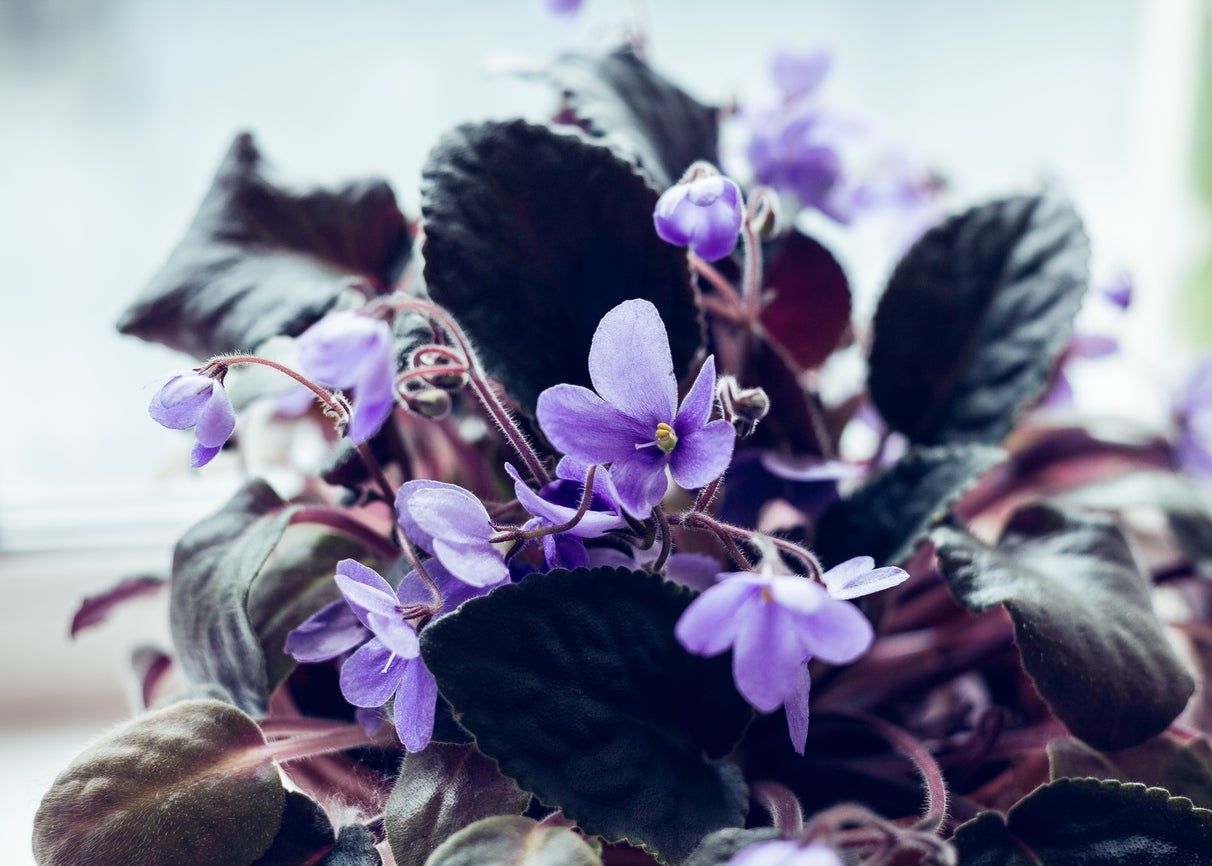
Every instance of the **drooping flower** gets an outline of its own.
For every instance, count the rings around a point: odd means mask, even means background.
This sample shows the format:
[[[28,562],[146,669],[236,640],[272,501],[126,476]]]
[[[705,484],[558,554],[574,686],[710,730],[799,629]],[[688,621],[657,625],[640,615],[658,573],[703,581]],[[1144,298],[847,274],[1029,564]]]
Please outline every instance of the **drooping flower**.
[[[492,586],[508,579],[509,573],[501,546],[489,541],[497,533],[484,506],[472,493],[456,485],[430,480],[415,480],[404,483],[397,494],[396,510],[399,523],[408,538],[435,556],[450,573],[463,582],[478,587]]]
[[[395,369],[391,329],[386,322],[354,311],[340,311],[327,316],[312,326],[299,337],[299,360],[304,372],[326,387],[352,389],[354,398],[352,416],[346,433],[356,443],[362,443],[374,436],[391,413],[394,403],[393,393]]]
[[[678,484],[689,489],[705,486],[724,472],[732,456],[735,434],[731,424],[721,419],[710,421],[715,403],[715,358],[709,356],[679,408],[677,404],[677,387],[667,333],[656,309],[649,301],[636,299],[622,303],[604,315],[594,335],[589,356],[589,374],[595,390],[568,384],[553,386],[538,396],[537,417],[544,434],[561,452],[586,464],[610,465],[610,477],[622,508],[637,518],[646,518],[666,493],[666,466]]]
[[[819,843],[808,843],[801,841],[776,839],[756,843],[741,849],[729,860],[729,866],[843,866],[843,862],[834,849]]]
[[[346,559],[337,564],[336,580],[344,598],[323,608],[287,635],[285,650],[299,662],[312,663],[328,660],[354,650],[341,667],[339,685],[347,701],[363,710],[380,708],[394,698],[393,713],[398,736],[408,750],[414,752],[426,747],[431,737],[437,697],[436,683],[420,657],[417,631],[405,617],[409,607],[433,602],[431,592],[415,570],[406,574],[395,591],[378,573],[354,560]],[[470,587],[456,579],[437,562],[430,559],[425,569],[444,597],[437,616],[451,611],[464,601],[487,590]]]
[[[542,543],[547,564],[552,568],[574,568],[589,565],[589,560],[581,538],[594,538],[627,525],[620,516],[615,494],[606,469],[599,469],[595,474],[589,509],[575,525],[567,531],[543,536]],[[583,496],[588,467],[566,457],[557,465],[556,478],[537,492],[527,485],[513,464],[506,463],[506,471],[514,481],[515,494],[522,507],[535,518],[526,528],[562,526],[575,516]]]
[[[800,576],[746,572],[721,575],[721,581],[698,596],[678,620],[675,634],[687,652],[710,657],[732,648],[734,679],[741,695],[758,710],[770,713],[785,704],[793,745],[802,753],[807,732],[810,679],[805,662],[815,657],[832,664],[849,664],[867,651],[874,637],[870,622],[848,599],[891,587],[908,578],[900,568],[871,569],[875,562],[869,557],[860,557],[841,564],[823,575],[824,586]]]
[[[716,174],[711,174],[675,184],[661,195],[654,210],[654,224],[658,235],[664,240],[677,246],[690,247],[696,255],[707,261],[716,261],[730,254],[736,246],[743,217],[742,197],[738,186],[729,178]]]
[[[191,464],[195,469],[204,466],[216,456],[235,430],[235,413],[229,397],[221,381],[217,378],[192,372],[174,376],[159,389],[149,404],[149,415],[158,423],[170,429],[194,429],[195,441],[191,456]]]

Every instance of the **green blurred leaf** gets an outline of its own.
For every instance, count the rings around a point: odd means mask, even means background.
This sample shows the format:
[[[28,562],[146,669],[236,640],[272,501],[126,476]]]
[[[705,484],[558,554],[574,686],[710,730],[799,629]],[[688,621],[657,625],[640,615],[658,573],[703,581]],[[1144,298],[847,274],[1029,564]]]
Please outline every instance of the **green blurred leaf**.
[[[531,819],[519,816],[501,816],[482,820],[462,830],[444,842],[426,861],[426,866],[601,866],[601,861],[596,852],[571,830],[563,827],[544,826]]]

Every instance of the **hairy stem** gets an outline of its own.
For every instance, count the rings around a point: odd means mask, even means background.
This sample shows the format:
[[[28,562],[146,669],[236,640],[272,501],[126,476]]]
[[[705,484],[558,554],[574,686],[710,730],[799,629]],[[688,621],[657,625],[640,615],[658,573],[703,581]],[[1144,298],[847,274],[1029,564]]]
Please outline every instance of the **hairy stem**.
[[[788,838],[798,836],[804,828],[804,822],[801,804],[793,792],[782,784],[772,781],[759,781],[752,786],[751,795],[771,816],[773,826]]]
[[[496,543],[518,541],[524,542],[569,531],[580,522],[588,511],[593,497],[593,486],[597,465],[590,465],[586,475],[582,497],[577,510],[569,520],[562,524],[550,526],[541,526],[531,530],[513,529],[504,531],[490,538],[490,543]]]

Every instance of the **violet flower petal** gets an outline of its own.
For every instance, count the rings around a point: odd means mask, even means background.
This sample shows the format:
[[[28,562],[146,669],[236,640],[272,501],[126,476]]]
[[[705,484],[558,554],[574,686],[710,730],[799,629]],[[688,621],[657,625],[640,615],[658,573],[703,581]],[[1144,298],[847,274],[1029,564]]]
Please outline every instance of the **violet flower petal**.
[[[735,444],[735,430],[729,421],[721,419],[709,423],[700,429],[680,437],[669,457],[670,470],[674,480],[683,488],[692,489],[703,487],[723,474],[730,464]],[[616,476],[615,483],[619,483]]]
[[[395,374],[390,354],[383,359],[367,365],[354,387],[355,395],[350,422],[346,433],[355,444],[364,443],[376,434],[392,413],[394,406],[394,386]]]
[[[737,688],[745,699],[759,711],[770,713],[781,706],[796,687],[799,670],[808,654],[799,636],[804,627],[802,618],[771,602],[760,602],[749,607],[741,618],[733,649],[733,672]]]
[[[199,415],[195,431],[197,443],[207,448],[220,448],[235,431],[236,419],[234,409],[225,388],[216,380],[212,380],[212,390],[211,397]]]
[[[636,442],[652,440],[657,423],[670,423],[676,414],[677,384],[667,332],[657,308],[648,300],[634,299],[622,303],[610,310],[601,320],[592,339],[588,362],[590,378],[595,391],[607,402],[639,423],[647,434]]]
[[[373,627],[368,617],[371,612],[384,616],[389,616],[396,612],[397,602],[395,591],[387,581],[372,569],[355,560],[347,558],[337,562],[335,580],[344,597],[359,619],[368,628]]]
[[[539,396],[536,407],[536,417],[544,434],[560,452],[587,463],[605,464],[625,458],[635,445],[654,440],[656,421],[651,424],[642,423],[607,402],[590,390],[576,385],[562,384],[545,389]]]
[[[322,608],[289,633],[285,643],[285,652],[300,663],[316,663],[329,660],[351,650],[371,637],[371,632],[363,626],[353,609],[343,600],[338,600]]]
[[[441,541],[456,545],[486,545],[488,538],[495,534],[489,515],[481,502],[470,492],[453,484],[442,488],[421,489],[409,498],[408,510],[415,523],[436,542]]]
[[[842,600],[851,599],[894,587],[908,579],[908,573],[897,567],[874,568],[874,560],[870,557],[857,557],[840,564],[825,572],[822,577],[829,594],[835,599]]]
[[[505,466],[506,471],[515,482],[514,489],[515,495],[525,510],[548,525],[558,526],[568,522],[575,516],[577,509],[556,503],[544,498],[525,483],[517,469],[507,462]],[[598,537],[607,532],[625,526],[625,521],[615,513],[592,509],[592,502],[591,507],[568,533],[583,538]],[[595,475],[595,491],[597,487],[597,474],[606,475],[607,471],[600,466]],[[583,493],[583,475],[578,486]]]
[[[427,746],[432,737],[438,691],[436,682],[421,658],[417,657],[405,662],[394,704],[394,719],[396,732],[408,752],[418,752]]]
[[[829,595],[825,588],[813,580],[804,577],[780,575],[768,577],[768,592],[778,605],[800,614],[810,614],[818,612],[829,600]]]
[[[850,602],[827,598],[818,611],[806,615],[802,628],[802,638],[809,654],[831,664],[844,664],[854,661],[868,650],[874,638],[872,625],[860,610]]]
[[[409,539],[428,551],[432,551],[432,536],[420,527],[410,513],[409,506],[413,497],[422,491],[429,490],[463,489],[449,483],[425,479],[419,479],[406,482],[398,489],[395,506],[398,524]]]
[[[308,328],[298,339],[299,364],[307,374],[325,386],[337,388],[355,388],[368,366],[381,362],[385,356],[390,364],[392,337],[390,326],[384,321],[349,310],[329,314]]]
[[[805,754],[807,736],[809,725],[809,703],[811,678],[807,663],[800,667],[795,689],[783,704],[788,727],[788,733],[794,749],[801,756]]]
[[[715,578],[720,572],[720,564],[715,558],[705,554],[691,553],[674,553],[669,557],[666,567],[666,576],[672,581],[699,591],[704,591],[715,585]]]
[[[372,638],[349,657],[341,667],[339,683],[342,694],[349,703],[357,707],[372,708],[384,705],[396,691],[403,677],[407,660],[400,658],[378,640]]]
[[[704,427],[710,419],[715,401],[716,367],[713,355],[709,355],[703,364],[695,380],[679,408],[672,426],[679,437],[685,436]]]
[[[170,429],[189,429],[196,425],[201,414],[213,397],[214,380],[210,377],[192,373],[171,377],[154,395],[149,405],[149,415],[159,424]]]
[[[206,465],[214,459],[222,449],[222,446],[209,447],[205,446],[200,443],[195,443],[191,451],[191,467],[197,469]]]
[[[631,454],[613,463],[610,472],[622,508],[637,519],[646,519],[651,513],[653,507],[659,504],[664,497],[668,485],[665,472],[666,456],[657,447],[634,449]]]
[[[675,625],[675,636],[687,651],[698,655],[711,656],[724,652],[736,639],[742,620],[751,613],[750,608],[758,604],[762,585],[744,580],[725,579],[703,592],[690,603]]]
[[[589,558],[584,543],[577,537],[569,533],[561,533],[544,536],[542,540],[545,560],[549,568],[575,569],[589,566]]]

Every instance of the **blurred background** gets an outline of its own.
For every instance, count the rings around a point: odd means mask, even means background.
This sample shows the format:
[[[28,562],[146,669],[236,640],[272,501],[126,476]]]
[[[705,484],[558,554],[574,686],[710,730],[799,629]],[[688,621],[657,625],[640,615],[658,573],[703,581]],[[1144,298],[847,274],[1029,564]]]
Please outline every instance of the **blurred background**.
[[[949,203],[960,204],[1019,188],[1053,183],[1074,198],[1093,239],[1096,279],[1128,271],[1136,282],[1136,304],[1120,323],[1123,356],[1077,379],[1079,406],[1163,424],[1169,395],[1212,332],[1212,265],[1208,210],[1212,197],[1212,62],[1207,49],[1211,4],[1202,0],[901,0],[588,0],[575,18],[553,17],[541,0],[259,0],[0,0],[0,364],[5,412],[0,428],[0,768],[0,863],[29,863],[28,827],[38,800],[54,775],[96,734],[129,713],[127,659],[134,644],[167,642],[162,602],[138,602],[118,611],[109,624],[69,641],[68,623],[78,599],[130,573],[166,574],[177,534],[224,500],[240,482],[241,464],[222,460],[198,474],[188,468],[189,438],[156,427],[145,414],[153,382],[187,364],[167,350],[116,335],[112,324],[184,231],[235,131],[249,129],[283,176],[321,183],[375,174],[390,179],[410,216],[417,214],[419,169],[437,134],[459,121],[494,116],[546,117],[554,103],[545,88],[494,72],[516,60],[535,62],[565,48],[610,46],[628,25],[644,27],[653,63],[704,100],[769,99],[768,58],[775,49],[831,48],[835,64],[821,96],[912,160],[946,175]],[[878,232],[821,225],[863,291],[877,289],[895,253]]]

